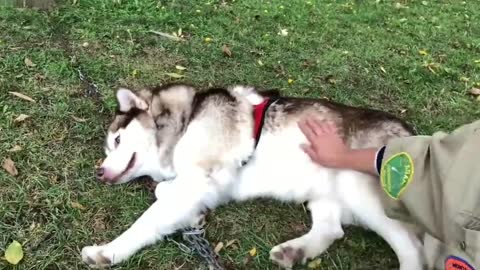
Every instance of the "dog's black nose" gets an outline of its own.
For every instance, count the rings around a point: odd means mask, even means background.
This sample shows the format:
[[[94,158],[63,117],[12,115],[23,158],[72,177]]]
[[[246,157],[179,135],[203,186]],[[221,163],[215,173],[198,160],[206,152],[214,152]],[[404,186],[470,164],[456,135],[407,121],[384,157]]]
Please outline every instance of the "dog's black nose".
[[[97,178],[99,178],[103,177],[104,173],[104,168],[102,167],[98,168],[97,168],[95,173]]]

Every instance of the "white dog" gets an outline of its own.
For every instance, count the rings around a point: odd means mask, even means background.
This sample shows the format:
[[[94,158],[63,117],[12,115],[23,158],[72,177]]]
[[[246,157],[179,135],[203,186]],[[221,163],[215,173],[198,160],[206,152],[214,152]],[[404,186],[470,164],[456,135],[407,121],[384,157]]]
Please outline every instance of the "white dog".
[[[192,86],[171,84],[157,88],[135,92],[125,89],[119,89],[116,94],[119,105],[119,110],[109,128],[105,149],[107,156],[97,174],[98,178],[108,183],[123,183],[140,176],[147,175],[160,182],[155,191],[157,201],[126,231],[110,243],[100,246],[86,246],[82,251],[83,261],[94,267],[115,265],[127,259],[140,249],[152,244],[180,229],[194,224],[205,209],[211,209],[230,201],[240,201],[264,197],[274,198],[285,202],[308,203],[313,223],[309,232],[304,235],[273,247],[270,253],[270,259],[286,269],[321,254],[336,240],[344,236],[342,225],[354,224],[364,226],[376,232],[392,247],[398,258],[401,270],[415,270],[423,268],[423,258],[420,242],[406,224],[390,219],[384,214],[383,198],[384,194],[377,179],[369,175],[349,170],[337,170],[321,167],[313,163],[300,147],[306,140],[296,123],[303,117],[311,114],[321,120],[333,121],[339,126],[346,142],[355,148],[380,146],[392,137],[412,135],[412,131],[398,119],[383,112],[346,106],[324,100],[271,96],[248,87],[238,86],[227,89],[212,89],[198,93]]]

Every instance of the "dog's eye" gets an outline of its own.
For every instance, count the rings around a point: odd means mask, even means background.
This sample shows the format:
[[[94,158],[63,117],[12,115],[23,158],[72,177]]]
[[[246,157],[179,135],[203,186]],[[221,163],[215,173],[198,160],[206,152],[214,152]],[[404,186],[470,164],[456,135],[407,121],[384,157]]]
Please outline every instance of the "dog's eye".
[[[115,147],[117,147],[120,143],[120,135],[118,135],[115,139]]]

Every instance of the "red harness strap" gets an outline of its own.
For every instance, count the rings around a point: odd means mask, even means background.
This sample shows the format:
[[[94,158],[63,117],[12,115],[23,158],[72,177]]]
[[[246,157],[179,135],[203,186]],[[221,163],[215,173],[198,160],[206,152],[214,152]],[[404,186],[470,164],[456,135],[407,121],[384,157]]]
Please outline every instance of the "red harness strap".
[[[262,128],[264,123],[265,113],[268,108],[270,104],[277,100],[278,99],[275,99],[265,98],[263,102],[254,106],[253,115],[254,121],[254,125],[253,134],[255,141],[255,148],[258,143],[260,138]]]
[[[265,117],[265,113],[268,108],[273,102],[277,100],[277,98],[272,99],[268,98],[265,98],[263,102],[254,106],[253,113],[254,125],[253,132],[253,136],[255,140],[254,149],[257,145],[259,141],[261,133],[261,130],[263,126]],[[249,160],[245,160],[241,162],[241,166],[245,166]]]

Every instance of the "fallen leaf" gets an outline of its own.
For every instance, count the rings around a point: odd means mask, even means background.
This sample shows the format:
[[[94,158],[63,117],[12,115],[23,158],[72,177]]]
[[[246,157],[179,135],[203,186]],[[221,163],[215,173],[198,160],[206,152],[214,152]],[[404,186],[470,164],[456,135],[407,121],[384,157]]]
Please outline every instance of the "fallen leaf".
[[[321,258],[316,258],[318,259],[312,260],[312,261],[308,263],[308,268],[311,269],[319,269],[321,264]]]
[[[288,29],[282,29],[277,33],[282,36],[287,36],[288,34]]]
[[[37,65],[35,64],[30,60],[32,59],[26,58],[25,57],[24,62],[27,67],[34,67]]]
[[[207,41],[207,43],[212,41],[212,38],[208,37],[207,36],[204,40],[206,43]]]
[[[225,248],[229,247],[230,246],[239,240],[235,239],[234,239],[229,241],[228,241],[225,246]]]
[[[263,66],[263,62],[260,60],[258,60],[257,63],[261,66]]]
[[[380,66],[381,71],[386,74],[387,73],[384,67],[382,66]]]
[[[10,175],[14,176],[18,175],[18,172],[15,166],[15,163],[9,158],[7,158],[3,160],[3,162],[2,166]]]
[[[232,57],[232,53],[228,46],[224,44],[222,48],[223,53],[228,56],[231,57]]]
[[[86,122],[86,119],[77,117],[72,115],[71,117],[76,121],[79,122]]]
[[[184,67],[180,65],[176,65],[175,68],[178,70],[186,70],[186,67]]]
[[[14,147],[7,151],[10,152],[17,152],[22,150],[24,148],[20,147],[22,146],[16,145]]]
[[[20,243],[15,240],[7,247],[7,248],[5,252],[5,258],[9,263],[14,265],[18,264],[23,257],[24,256],[22,246]]]
[[[407,111],[407,109],[401,109],[400,112],[402,114],[406,113]]]
[[[223,242],[220,242],[215,246],[214,251],[216,254],[220,254],[219,253],[224,246]]]
[[[77,202],[71,202],[72,209],[73,208],[83,210],[87,209],[85,208],[87,207],[85,207],[79,203]]]
[[[327,75],[325,79],[325,81],[331,84],[336,84],[337,81],[335,79],[333,75]]]
[[[167,75],[173,78],[182,78],[186,76],[184,75],[183,75],[176,73],[164,73]]]
[[[138,75],[139,71],[136,69],[135,68],[132,72],[132,77],[136,78]]]
[[[419,50],[419,54],[423,56],[429,55],[427,54],[429,53],[425,50]]]
[[[81,45],[84,47],[88,47],[89,45],[89,43],[87,42],[85,42]]]
[[[30,97],[18,92],[10,91],[9,93],[25,100],[35,103],[35,100],[34,100]]]
[[[292,84],[294,81],[294,80],[290,78],[289,80],[288,78],[288,84]]]
[[[25,120],[31,116],[24,114],[20,114],[15,120],[14,118],[14,122],[21,122]]]
[[[469,93],[472,95],[476,96],[480,96],[480,88],[473,88],[471,89],[470,89]]]
[[[257,252],[256,247],[253,247],[249,252],[250,256],[252,257],[256,256]]]
[[[177,41],[184,41],[183,37],[178,35],[176,34],[178,33],[170,34],[157,31],[149,30],[149,32],[163,37],[171,39]]]

